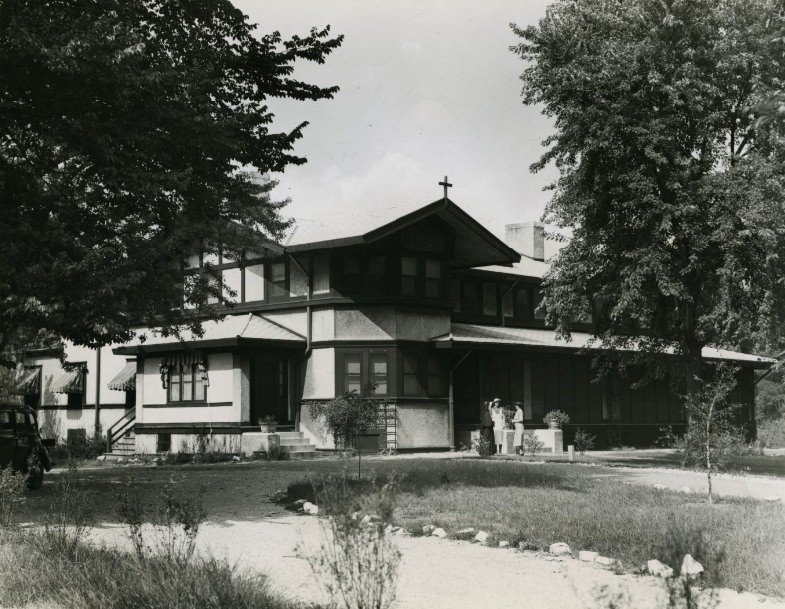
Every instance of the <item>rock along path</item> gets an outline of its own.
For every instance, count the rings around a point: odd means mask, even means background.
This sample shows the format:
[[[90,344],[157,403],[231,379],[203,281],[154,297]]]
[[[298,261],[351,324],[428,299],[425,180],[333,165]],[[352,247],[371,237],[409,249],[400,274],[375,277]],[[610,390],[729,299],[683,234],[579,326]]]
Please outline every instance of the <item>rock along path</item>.
[[[540,555],[528,555],[515,550],[494,548],[465,542],[421,537],[396,536],[395,540],[403,556],[398,579],[396,609],[473,609],[488,607],[511,607],[549,609],[606,607],[608,603],[601,598],[624,596],[630,601],[617,606],[641,609],[666,607],[666,595],[662,581],[655,578],[616,574],[602,567],[572,559],[556,560]],[[304,516],[288,516],[256,522],[229,522],[221,524],[206,524],[200,533],[199,548],[227,560],[241,569],[267,574],[272,588],[286,596],[308,602],[322,602],[326,600],[304,556],[317,550],[321,538],[319,518]],[[757,595],[721,590],[720,609],[746,609],[750,607],[765,609],[785,609],[785,601],[764,598]],[[122,530],[117,525],[94,530],[93,539],[109,543],[124,543]]]

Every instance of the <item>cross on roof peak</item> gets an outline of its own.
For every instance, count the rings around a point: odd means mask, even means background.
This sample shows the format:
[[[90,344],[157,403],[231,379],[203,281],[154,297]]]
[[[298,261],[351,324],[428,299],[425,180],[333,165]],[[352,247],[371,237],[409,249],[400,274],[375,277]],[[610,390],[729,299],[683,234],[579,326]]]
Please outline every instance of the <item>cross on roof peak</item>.
[[[448,182],[448,178],[446,175],[443,182],[439,182],[439,186],[440,185],[444,187],[444,199],[446,200],[448,197],[448,188],[453,186],[452,184]]]

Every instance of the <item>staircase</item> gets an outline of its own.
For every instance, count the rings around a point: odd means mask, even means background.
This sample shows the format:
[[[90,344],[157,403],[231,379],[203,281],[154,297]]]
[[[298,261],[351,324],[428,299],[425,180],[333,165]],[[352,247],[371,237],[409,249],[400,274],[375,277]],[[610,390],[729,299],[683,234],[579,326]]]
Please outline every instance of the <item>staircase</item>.
[[[116,456],[129,457],[134,455],[135,451],[135,434],[133,430],[130,430],[117,440],[115,442],[112,446],[110,456]]]
[[[282,450],[288,454],[289,459],[294,460],[312,458],[317,455],[315,446],[308,441],[303,432],[287,431],[278,432],[280,439],[280,446]]]

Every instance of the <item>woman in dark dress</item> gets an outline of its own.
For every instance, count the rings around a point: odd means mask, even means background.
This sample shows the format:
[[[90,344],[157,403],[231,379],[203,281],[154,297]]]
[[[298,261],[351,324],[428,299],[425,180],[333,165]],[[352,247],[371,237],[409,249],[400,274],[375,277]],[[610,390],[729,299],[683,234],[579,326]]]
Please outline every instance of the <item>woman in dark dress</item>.
[[[491,415],[490,408],[490,402],[486,401],[482,404],[480,416],[481,439],[489,448],[491,454],[495,453],[494,430],[494,422]]]

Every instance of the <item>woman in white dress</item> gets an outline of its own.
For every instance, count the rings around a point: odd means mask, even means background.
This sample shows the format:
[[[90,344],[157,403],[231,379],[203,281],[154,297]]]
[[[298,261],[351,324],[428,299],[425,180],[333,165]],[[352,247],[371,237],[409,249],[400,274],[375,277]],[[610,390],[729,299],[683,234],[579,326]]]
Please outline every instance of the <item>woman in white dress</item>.
[[[522,447],[523,440],[524,426],[523,422],[524,418],[524,414],[520,402],[516,402],[515,405],[516,410],[512,421],[514,425],[514,435],[513,444],[515,447],[516,454],[523,454],[523,445]]]
[[[494,439],[496,447],[496,453],[501,453],[503,438],[503,432],[505,425],[505,419],[500,398],[494,399],[491,411],[491,415],[494,423]]]

